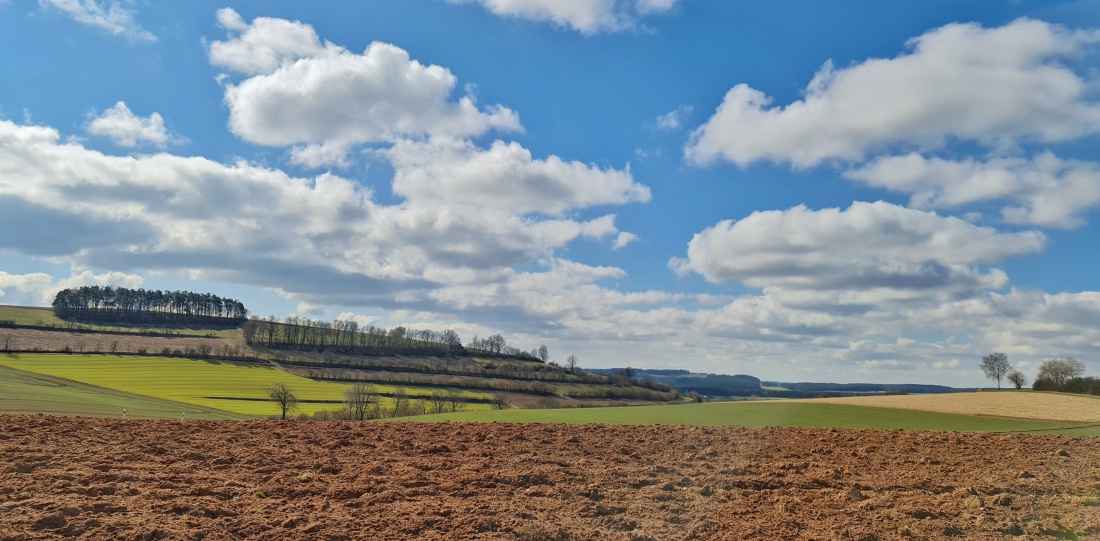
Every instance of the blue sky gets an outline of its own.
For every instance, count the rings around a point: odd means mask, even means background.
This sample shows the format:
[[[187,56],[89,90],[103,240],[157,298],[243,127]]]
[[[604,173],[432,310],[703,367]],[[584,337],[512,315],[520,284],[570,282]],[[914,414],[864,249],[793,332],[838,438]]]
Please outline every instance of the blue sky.
[[[1100,370],[1100,293],[1097,288],[1100,188],[1100,1],[726,2],[691,0],[419,0],[355,3],[44,0],[0,1],[0,304],[46,304],[59,288],[91,284],[208,291],[240,299],[255,313],[458,331],[463,339],[500,332],[517,348],[547,344],[554,359],[574,354],[588,367],[633,366],[751,374],[774,380],[918,382],[981,386],[980,356],[998,350],[1031,376],[1045,358],[1073,356]]]

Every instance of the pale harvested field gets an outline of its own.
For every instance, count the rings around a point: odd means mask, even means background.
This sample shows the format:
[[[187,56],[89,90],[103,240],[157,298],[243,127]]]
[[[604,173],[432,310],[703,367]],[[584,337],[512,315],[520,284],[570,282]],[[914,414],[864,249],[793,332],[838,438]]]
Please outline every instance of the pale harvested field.
[[[1003,391],[999,392],[976,392],[947,394],[871,396],[810,399],[817,402],[906,409],[947,413],[1027,419],[1078,422],[1100,422],[1100,398],[1096,397],[1022,391]]]

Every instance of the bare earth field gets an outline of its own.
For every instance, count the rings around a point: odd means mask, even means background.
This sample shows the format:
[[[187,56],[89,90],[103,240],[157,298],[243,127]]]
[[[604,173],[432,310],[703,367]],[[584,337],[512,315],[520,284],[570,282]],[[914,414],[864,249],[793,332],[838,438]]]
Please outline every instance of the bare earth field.
[[[209,346],[214,353],[220,354],[226,351],[234,351],[241,348],[241,344],[234,339],[180,336],[172,337],[134,335],[124,335],[88,332],[48,331],[20,328],[0,328],[0,346],[10,339],[9,348],[14,351],[26,351],[34,349],[57,352],[68,346],[73,352],[94,353],[108,353],[115,352],[136,353],[143,349],[150,354],[158,354],[165,348],[185,352],[190,349],[196,350],[203,345]]]
[[[1055,393],[1001,391],[945,394],[844,397],[803,400],[807,402],[816,402],[906,409],[970,415],[979,415],[1026,419],[1100,423],[1100,397],[1080,396]]]
[[[823,539],[1036,538],[1071,539],[1100,535],[1100,447],[1096,439],[1050,436],[781,428],[560,425],[150,421],[0,416],[0,540],[61,539],[262,539],[266,540],[421,539]]]

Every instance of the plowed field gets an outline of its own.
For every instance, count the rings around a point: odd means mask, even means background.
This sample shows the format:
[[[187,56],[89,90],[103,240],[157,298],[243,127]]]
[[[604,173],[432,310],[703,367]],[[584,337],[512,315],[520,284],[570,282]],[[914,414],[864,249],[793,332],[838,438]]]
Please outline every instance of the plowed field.
[[[1018,537],[1063,539],[1100,535],[1100,444],[1096,439],[1050,436],[779,428],[557,425],[152,421],[0,416],[0,539],[267,539],[271,540],[404,539],[873,539],[936,538],[994,539]]]

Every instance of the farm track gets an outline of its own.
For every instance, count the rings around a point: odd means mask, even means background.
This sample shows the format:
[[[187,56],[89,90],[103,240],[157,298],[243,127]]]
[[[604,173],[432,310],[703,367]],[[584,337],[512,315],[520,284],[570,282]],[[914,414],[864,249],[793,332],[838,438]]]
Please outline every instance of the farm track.
[[[77,539],[522,539],[854,539],[935,538],[998,539],[1015,537],[1062,539],[1100,535],[1100,447],[1096,439],[1053,436],[782,428],[554,425],[149,421],[0,416],[0,540]]]

